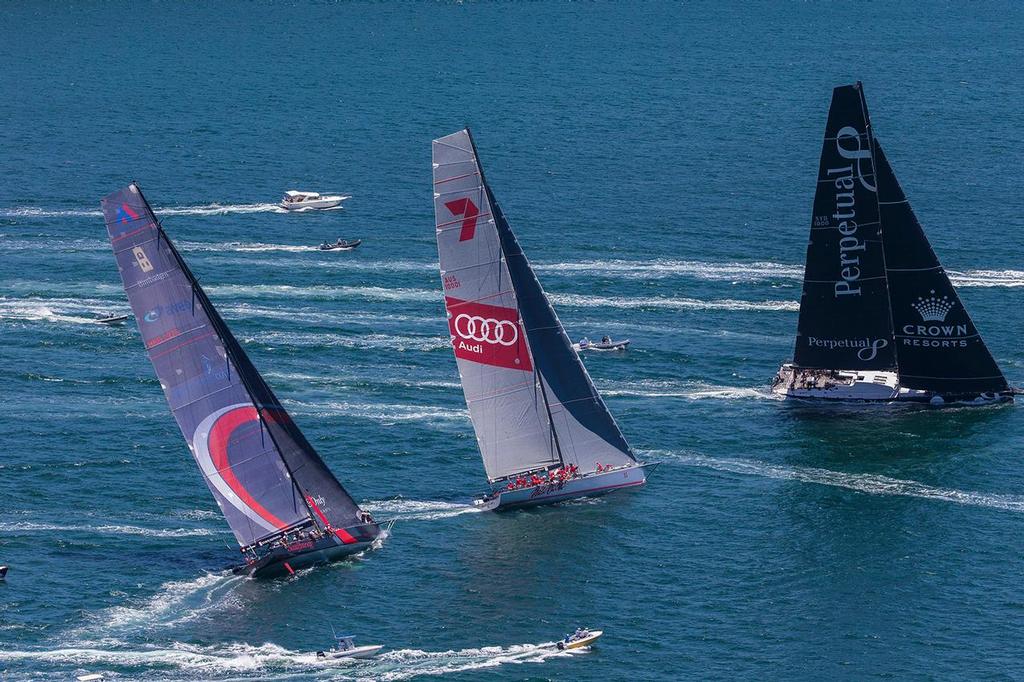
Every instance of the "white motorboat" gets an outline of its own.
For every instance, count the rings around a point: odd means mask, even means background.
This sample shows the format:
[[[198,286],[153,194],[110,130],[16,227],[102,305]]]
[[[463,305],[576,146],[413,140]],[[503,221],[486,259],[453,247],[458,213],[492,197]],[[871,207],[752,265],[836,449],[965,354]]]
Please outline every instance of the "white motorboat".
[[[98,315],[96,319],[96,323],[112,326],[118,326],[123,324],[127,320],[129,316],[124,314],[104,313]]]
[[[334,208],[340,206],[343,200],[348,199],[348,196],[338,195],[322,195],[318,193],[305,191],[289,190],[284,195],[279,205],[283,208],[289,210],[304,210],[315,209],[320,210]]]
[[[383,647],[383,645],[372,645],[356,646],[354,640],[356,636],[350,635],[335,635],[336,643],[333,649],[325,651],[317,651],[315,656],[319,659],[337,659],[346,658],[361,659],[370,658],[376,655]]]
[[[624,350],[630,345],[631,341],[627,339],[616,341],[606,336],[599,342],[591,342],[587,337],[572,345],[575,351],[613,351]]]
[[[588,646],[603,635],[603,631],[599,630],[590,630],[586,628],[578,628],[575,633],[568,635],[555,644],[559,650],[568,650],[580,648]]]

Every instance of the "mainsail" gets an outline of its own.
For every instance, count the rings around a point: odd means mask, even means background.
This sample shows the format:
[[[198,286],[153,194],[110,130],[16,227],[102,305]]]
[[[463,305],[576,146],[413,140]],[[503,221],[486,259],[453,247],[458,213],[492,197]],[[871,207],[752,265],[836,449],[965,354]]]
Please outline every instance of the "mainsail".
[[[101,200],[107,229],[128,298],[145,345],[172,412],[198,464],[204,478],[243,549],[299,525],[313,523],[349,544],[357,541],[347,530],[362,525],[359,509],[296,426],[239,345],[155,217],[139,188],[134,183]]]
[[[492,482],[515,474],[560,464],[575,463],[583,473],[595,471],[598,464],[626,464],[636,460],[575,351],[485,180],[468,129],[433,141],[434,202],[440,267],[451,338],[467,403],[488,477]]]
[[[929,243],[888,161],[876,139],[875,157],[878,174],[878,193],[892,318],[896,342],[895,346],[901,386],[949,395],[1008,391],[1009,387]]]
[[[794,365],[805,368],[844,369],[890,369],[895,363],[877,199],[871,127],[861,84],[834,88],[819,166],[794,355]]]

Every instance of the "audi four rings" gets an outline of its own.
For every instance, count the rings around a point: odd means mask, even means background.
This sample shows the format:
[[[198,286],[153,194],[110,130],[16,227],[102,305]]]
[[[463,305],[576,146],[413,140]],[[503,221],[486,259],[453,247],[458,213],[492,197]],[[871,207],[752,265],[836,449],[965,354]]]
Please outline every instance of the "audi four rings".
[[[481,342],[495,343],[505,346],[511,346],[516,344],[518,340],[518,328],[516,323],[508,320],[500,320],[478,316],[472,316],[464,313],[455,317],[454,328],[456,333],[463,339]]]

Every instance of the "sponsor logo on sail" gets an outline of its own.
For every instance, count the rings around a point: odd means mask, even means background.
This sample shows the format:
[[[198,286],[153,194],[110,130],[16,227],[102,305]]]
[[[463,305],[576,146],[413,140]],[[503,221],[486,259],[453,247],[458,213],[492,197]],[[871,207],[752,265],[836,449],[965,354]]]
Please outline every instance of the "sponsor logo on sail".
[[[191,311],[191,301],[182,300],[163,306],[157,306],[145,314],[143,319],[147,322],[154,322],[160,319],[163,314],[168,313],[172,314],[182,312]]]
[[[509,320],[500,320],[492,318],[484,318],[480,316],[473,316],[462,313],[455,317],[454,328],[456,333],[460,338],[471,341],[486,342],[491,344],[495,343],[506,346],[515,345],[519,337],[517,324]]]
[[[868,362],[876,358],[880,350],[885,349],[889,343],[887,338],[839,339],[823,339],[808,335],[808,345],[817,348],[826,348],[830,350],[841,349],[857,349],[857,357],[864,362]]]
[[[450,332],[454,351],[457,358],[494,366],[527,371],[532,371],[532,366],[524,336],[521,332],[521,325],[517,309],[446,297]]]
[[[854,126],[844,126],[837,133],[835,140],[836,150],[840,157],[853,162],[848,165],[826,168],[827,177],[832,180],[836,191],[835,196],[836,211],[830,217],[836,221],[836,228],[842,236],[839,241],[839,279],[835,280],[834,293],[835,298],[861,295],[860,279],[862,274],[860,259],[867,249],[867,241],[859,237],[856,206],[855,190],[857,182],[873,194],[877,190],[866,178],[861,162],[872,159],[870,148],[862,148],[862,134]],[[819,226],[821,215],[814,218],[814,226]]]
[[[475,235],[475,231],[479,214],[479,209],[469,197],[449,201],[445,203],[445,207],[455,216],[464,216],[460,232],[459,242],[472,240]]]
[[[946,318],[956,305],[956,301],[951,301],[948,296],[937,297],[935,290],[931,290],[928,297],[919,296],[916,302],[910,304],[921,319],[922,324],[907,323],[902,329],[904,336],[903,341],[904,345],[919,347],[948,348],[967,347],[968,324],[946,324]]]
[[[135,246],[132,250],[138,265],[143,272],[151,272],[154,268],[142,246]]]

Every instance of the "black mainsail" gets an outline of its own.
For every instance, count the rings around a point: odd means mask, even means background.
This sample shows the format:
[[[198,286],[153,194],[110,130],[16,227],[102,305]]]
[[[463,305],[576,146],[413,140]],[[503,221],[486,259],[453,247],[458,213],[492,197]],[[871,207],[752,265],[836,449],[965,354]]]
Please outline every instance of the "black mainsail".
[[[101,200],[107,229],[126,292],[146,348],[172,412],[208,486],[244,552],[300,529],[316,529],[317,535],[347,546],[371,542],[379,533],[308,442],[249,359],[163,229],[137,185],[132,184]]]
[[[1007,392],[1010,388],[933,250],[881,147],[876,141],[875,158],[878,175],[878,200],[882,225],[890,308],[895,334],[895,344],[900,385],[906,388],[930,391],[945,396],[972,395]]]
[[[871,126],[861,83],[834,88],[820,159],[794,354],[794,364],[799,368],[867,370],[892,369],[895,365],[877,199]]]

